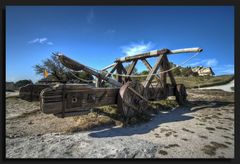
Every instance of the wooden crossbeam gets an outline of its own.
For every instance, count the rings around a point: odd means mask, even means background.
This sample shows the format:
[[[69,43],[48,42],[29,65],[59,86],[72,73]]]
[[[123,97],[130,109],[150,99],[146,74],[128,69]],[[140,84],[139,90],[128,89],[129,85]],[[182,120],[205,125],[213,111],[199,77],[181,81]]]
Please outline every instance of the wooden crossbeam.
[[[138,60],[133,60],[127,71],[127,75],[131,75],[136,65]],[[130,77],[126,77],[125,80],[125,82],[129,81],[131,78]]]
[[[119,64],[119,68],[120,66],[124,74],[127,74],[127,71],[124,67],[120,61]]]
[[[111,75],[116,69],[118,65],[118,63],[115,63],[115,64],[112,69],[109,73],[107,73],[105,77],[110,77]]]
[[[149,71],[149,73],[152,69],[152,67],[146,59],[141,59],[141,60],[147,68]],[[161,80],[160,76],[158,75],[156,76],[159,81]]]
[[[154,76],[154,75],[151,74],[155,74],[159,68],[162,61],[163,54],[162,56],[161,54],[158,58],[156,63],[149,73],[149,74],[146,79],[144,83],[144,87],[147,88],[148,88]]]

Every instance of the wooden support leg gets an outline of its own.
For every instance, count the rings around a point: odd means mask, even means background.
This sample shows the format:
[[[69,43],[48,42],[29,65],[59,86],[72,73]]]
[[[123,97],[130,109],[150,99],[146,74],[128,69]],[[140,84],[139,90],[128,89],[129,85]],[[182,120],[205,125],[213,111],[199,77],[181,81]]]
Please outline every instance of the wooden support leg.
[[[168,73],[170,80],[172,84],[172,85],[176,85],[176,81],[175,80],[172,72],[170,71],[166,72]],[[171,69],[170,66],[170,64],[166,55],[164,55],[164,62],[166,65],[167,70]]]
[[[122,74],[122,72],[123,72],[121,67],[118,63],[116,70],[117,70],[117,74]],[[117,75],[117,80],[120,84],[121,83],[123,82],[122,77],[122,76]]]
[[[149,73],[149,74],[146,79],[144,85],[145,88],[148,88],[154,76],[154,75],[151,74],[155,74],[160,66],[160,64],[162,60],[163,55],[160,55],[158,58],[156,63],[152,69]]]
[[[136,65],[138,60],[134,60],[131,64],[127,71],[127,75],[131,75]],[[130,77],[126,77],[125,80],[126,83],[128,81],[132,79]]]
[[[149,73],[152,69],[152,67],[146,59],[141,59],[142,61],[149,71]],[[157,77],[158,82],[161,82],[161,79],[159,75],[155,76]]]

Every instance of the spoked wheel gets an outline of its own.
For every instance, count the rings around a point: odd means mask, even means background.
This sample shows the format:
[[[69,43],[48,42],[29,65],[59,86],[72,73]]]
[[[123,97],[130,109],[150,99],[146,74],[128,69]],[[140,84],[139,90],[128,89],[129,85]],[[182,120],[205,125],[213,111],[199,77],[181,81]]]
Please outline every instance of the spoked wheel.
[[[134,81],[129,81],[121,87],[119,92],[118,99],[118,109],[122,112],[122,116],[123,114],[125,120],[127,120],[132,117],[138,115],[142,114],[147,112],[148,106],[148,100],[143,96],[144,94],[144,88],[142,84],[138,82]]]
[[[176,86],[175,93],[176,97],[176,101],[177,101],[179,105],[184,105],[185,104],[187,99],[185,98],[187,98],[187,94],[185,86],[183,84],[179,84]]]

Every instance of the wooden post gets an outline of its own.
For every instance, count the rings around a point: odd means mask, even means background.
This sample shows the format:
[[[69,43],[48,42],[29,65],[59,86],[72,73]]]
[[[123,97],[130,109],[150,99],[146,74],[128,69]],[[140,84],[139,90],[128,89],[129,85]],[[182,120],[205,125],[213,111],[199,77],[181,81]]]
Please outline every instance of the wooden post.
[[[173,85],[176,85],[176,81],[175,80],[172,72],[170,71],[166,72],[168,73],[170,80]],[[166,68],[167,70],[171,69],[170,66],[170,64],[166,55],[164,55],[164,63],[166,64]]]
[[[160,55],[158,58],[156,63],[152,69],[149,73],[149,76],[148,74],[146,81],[145,79],[144,87],[147,88],[148,88],[154,76],[154,75],[151,74],[155,74],[160,66],[160,64],[162,60],[163,55]]]
[[[127,71],[127,75],[131,75],[136,65],[138,60],[133,60]],[[126,77],[125,80],[126,83],[128,81],[132,79],[130,77]]]
[[[118,63],[117,65],[117,69],[116,67],[117,74],[122,74],[122,69],[120,65]],[[122,83],[123,79],[122,81],[122,76],[117,75],[117,81],[120,83]],[[119,63],[120,63],[120,62],[119,61]]]
[[[149,73],[152,69],[152,67],[146,59],[141,59],[141,60],[147,68],[149,71]],[[158,75],[156,76],[159,81],[161,80],[160,76]]]

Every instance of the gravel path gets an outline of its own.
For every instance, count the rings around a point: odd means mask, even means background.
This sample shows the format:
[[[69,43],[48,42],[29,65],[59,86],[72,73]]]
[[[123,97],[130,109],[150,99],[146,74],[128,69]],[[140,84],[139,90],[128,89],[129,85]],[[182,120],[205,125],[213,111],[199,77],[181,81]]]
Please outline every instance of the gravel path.
[[[235,91],[230,88],[233,87],[234,87],[234,80],[233,80],[227,84],[223,85],[208,87],[198,88],[201,89],[220,89],[224,91],[230,92],[234,92]]]
[[[153,117],[151,121],[142,124],[124,128],[117,126],[102,127],[87,131],[70,134],[53,133],[37,134],[31,134],[20,136],[6,138],[6,157],[9,158],[234,158],[234,107],[233,100],[230,102],[225,98],[233,95],[231,93],[219,95],[226,100],[216,100],[216,92],[211,96],[208,92],[206,95],[204,90],[201,95],[199,90],[189,92],[189,100],[192,106],[180,107],[176,108],[170,111],[163,111]],[[35,126],[34,120],[30,123],[23,124],[25,129],[33,127],[41,129],[42,124],[47,128],[45,122],[51,118],[50,116],[46,117],[43,116],[38,111],[30,115],[26,115],[21,121],[32,119],[34,115],[39,120]],[[7,133],[19,131],[19,127],[13,123],[17,121],[18,117],[7,119]],[[57,122],[60,127],[65,121]],[[10,103],[6,110],[10,109]],[[42,116],[42,123],[39,121]],[[10,126],[12,123],[15,126]],[[11,111],[15,112],[16,110]]]

